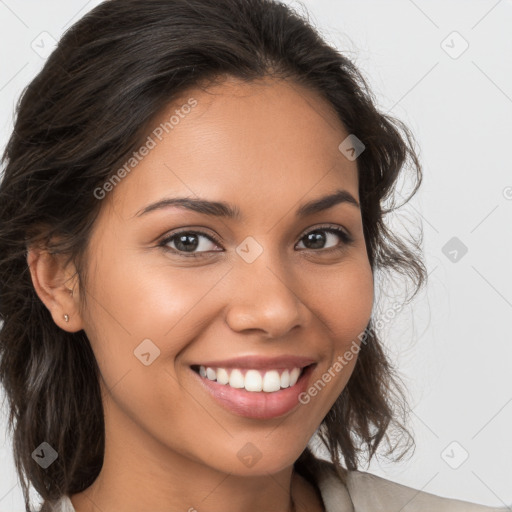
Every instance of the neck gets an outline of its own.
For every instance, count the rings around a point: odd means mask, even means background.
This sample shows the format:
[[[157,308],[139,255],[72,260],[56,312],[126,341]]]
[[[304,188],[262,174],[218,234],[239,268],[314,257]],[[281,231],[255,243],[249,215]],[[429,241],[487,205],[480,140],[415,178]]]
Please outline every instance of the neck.
[[[167,512],[172,509],[193,512],[206,509],[210,512],[258,512],[262,510],[273,512],[311,512],[319,508],[307,507],[313,503],[318,504],[318,497],[311,485],[293,470],[293,464],[277,472],[252,475],[237,475],[219,470],[189,456],[170,449],[133,423],[123,423],[122,427],[106,422],[106,437],[104,459],[100,473],[92,485],[83,491],[70,497],[76,512],[112,512],[120,510],[124,512],[138,512],[142,509],[154,512]]]

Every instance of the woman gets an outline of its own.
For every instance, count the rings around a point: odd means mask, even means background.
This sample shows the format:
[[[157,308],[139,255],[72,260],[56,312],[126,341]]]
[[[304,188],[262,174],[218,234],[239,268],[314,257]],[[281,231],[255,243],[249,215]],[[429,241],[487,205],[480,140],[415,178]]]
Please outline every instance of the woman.
[[[402,389],[373,327],[379,319],[372,315],[377,272],[396,271],[411,279],[417,291],[426,279],[418,244],[397,237],[385,227],[383,202],[392,198],[396,181],[410,161],[415,192],[421,181],[421,168],[412,145],[412,136],[402,123],[378,112],[365,82],[351,62],[321,40],[312,28],[286,6],[266,0],[111,0],[96,7],[66,33],[19,103],[14,129],[4,155],[5,173],[0,188],[0,251],[1,379],[9,401],[15,458],[29,512],[28,487],[31,483],[43,499],[41,511],[81,512],[197,510],[341,511],[406,510],[500,510],[427,494],[357,470],[364,454],[372,458],[384,441],[397,459],[405,454],[413,442],[403,424],[407,409]],[[333,461],[319,459],[308,444],[315,439],[322,440]]]

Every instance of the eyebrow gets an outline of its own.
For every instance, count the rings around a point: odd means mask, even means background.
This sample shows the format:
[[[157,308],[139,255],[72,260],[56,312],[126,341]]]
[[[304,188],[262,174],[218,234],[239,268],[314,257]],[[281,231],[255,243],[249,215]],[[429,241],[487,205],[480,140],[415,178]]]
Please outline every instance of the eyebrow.
[[[153,211],[159,210],[170,207],[178,207],[194,211],[206,215],[236,220],[241,220],[243,217],[240,210],[237,206],[221,201],[212,201],[199,198],[177,197],[173,198],[165,198],[149,205],[138,211],[135,216],[139,217]],[[318,198],[301,205],[296,212],[296,217],[300,219],[328,209],[338,204],[344,203],[352,205],[359,209],[360,207],[358,201],[346,190],[340,189],[328,195]]]

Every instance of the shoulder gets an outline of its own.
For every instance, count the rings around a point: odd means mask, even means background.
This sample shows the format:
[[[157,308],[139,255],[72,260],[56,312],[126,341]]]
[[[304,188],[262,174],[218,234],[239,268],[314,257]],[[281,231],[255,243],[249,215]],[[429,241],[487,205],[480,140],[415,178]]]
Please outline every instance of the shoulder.
[[[349,471],[347,474],[346,485],[352,500],[356,506],[356,509],[377,511],[392,510],[403,510],[403,512],[429,512],[433,510],[440,512],[496,512],[510,510],[506,508],[495,508],[461,500],[438,496],[397,483],[369,473],[357,471]]]
[[[355,512],[387,512],[391,511],[412,512],[480,512],[501,512],[510,511],[507,507],[497,508],[455,499],[439,496],[406,486],[378,476],[362,471],[337,471],[333,463],[322,460],[318,467],[319,476],[318,483],[323,499],[325,494],[328,501],[331,495],[337,494],[341,497],[345,492]],[[324,502],[328,512],[331,508]],[[351,509],[346,507],[347,511]]]

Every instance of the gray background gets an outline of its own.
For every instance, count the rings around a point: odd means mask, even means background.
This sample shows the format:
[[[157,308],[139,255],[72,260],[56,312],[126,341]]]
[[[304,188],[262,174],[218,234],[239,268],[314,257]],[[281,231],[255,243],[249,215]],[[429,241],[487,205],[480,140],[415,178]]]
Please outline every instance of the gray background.
[[[512,1],[453,1],[311,0],[302,2],[325,37],[355,61],[372,86],[380,109],[405,121],[417,137],[425,178],[419,193],[392,222],[399,231],[423,221],[425,254],[429,273],[429,285],[395,321],[385,326],[386,344],[407,384],[412,408],[411,423],[417,446],[413,456],[399,464],[376,460],[361,469],[427,492],[497,506],[512,503],[512,345],[511,341],[512,287],[512,168],[510,155],[512,128]],[[40,69],[53,42],[72,24],[100,1],[66,0],[0,0],[0,144],[2,151],[12,127],[12,113],[19,94]],[[5,433],[0,439],[0,512],[24,511],[11,456],[11,444],[5,428],[5,409],[1,410],[0,427]],[[286,2],[302,9],[296,1]]]

